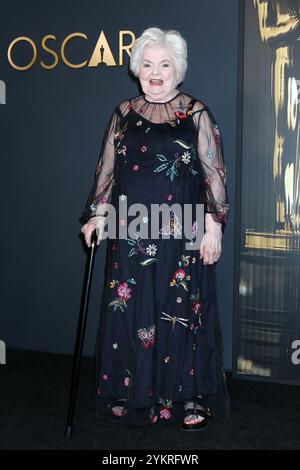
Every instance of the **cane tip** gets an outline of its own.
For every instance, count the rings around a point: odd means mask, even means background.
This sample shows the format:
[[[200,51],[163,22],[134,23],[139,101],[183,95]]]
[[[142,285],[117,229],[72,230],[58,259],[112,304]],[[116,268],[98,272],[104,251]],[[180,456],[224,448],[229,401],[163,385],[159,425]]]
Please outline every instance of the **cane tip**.
[[[65,430],[65,436],[66,438],[70,438],[73,435],[72,426],[67,426]]]

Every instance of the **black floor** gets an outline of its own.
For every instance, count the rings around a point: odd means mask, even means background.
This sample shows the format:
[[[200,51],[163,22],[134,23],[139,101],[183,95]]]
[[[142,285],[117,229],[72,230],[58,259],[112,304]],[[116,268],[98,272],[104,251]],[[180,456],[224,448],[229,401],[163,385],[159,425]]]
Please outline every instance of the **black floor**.
[[[300,449],[300,388],[295,386],[233,380],[228,376],[228,385],[231,398],[232,416],[230,420],[217,419],[210,421],[209,426],[203,432],[187,433],[174,426],[170,427],[130,428],[108,422],[102,423],[96,421],[93,391],[94,379],[94,360],[87,358],[83,359],[74,425],[74,437],[65,440],[64,434],[71,368],[71,356],[14,350],[8,350],[7,355],[7,364],[0,366],[0,449],[86,449],[119,450],[136,449],[149,450],[190,450],[213,449]]]

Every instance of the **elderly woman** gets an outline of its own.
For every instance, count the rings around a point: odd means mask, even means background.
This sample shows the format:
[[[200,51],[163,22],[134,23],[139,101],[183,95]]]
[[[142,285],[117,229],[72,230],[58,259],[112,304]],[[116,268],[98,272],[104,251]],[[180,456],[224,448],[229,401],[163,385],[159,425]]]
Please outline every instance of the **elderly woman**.
[[[230,411],[223,361],[222,341],[218,320],[216,292],[216,265],[221,253],[221,241],[228,215],[228,202],[225,167],[220,131],[209,109],[202,101],[178,90],[178,85],[183,81],[187,67],[187,48],[185,39],[175,30],[163,30],[153,27],[145,30],[133,45],[129,68],[139,80],[143,92],[139,95],[121,102],[115,107],[105,133],[93,187],[88,198],[82,220],[86,244],[90,247],[92,234],[96,229],[98,245],[104,238],[106,226],[113,211],[117,219],[117,228],[114,236],[108,236],[108,241],[101,321],[97,344],[97,399],[99,404],[104,402],[113,420],[129,424],[180,423],[183,430],[197,430],[205,427],[210,416],[229,417]],[[121,204],[145,209],[131,233],[124,236],[124,227],[133,221],[132,211],[125,215]],[[168,222],[161,221],[155,226],[152,209],[162,205],[170,209]],[[192,237],[181,232],[186,223],[180,209],[186,205],[191,209]],[[201,243],[195,247],[194,239],[202,228]],[[197,209],[200,205],[203,209],[201,218]]]

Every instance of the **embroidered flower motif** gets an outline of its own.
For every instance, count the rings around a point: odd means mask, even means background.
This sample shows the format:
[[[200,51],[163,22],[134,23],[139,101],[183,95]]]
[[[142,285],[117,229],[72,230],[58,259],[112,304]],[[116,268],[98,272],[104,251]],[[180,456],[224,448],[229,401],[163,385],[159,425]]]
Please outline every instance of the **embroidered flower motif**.
[[[160,410],[160,418],[162,419],[169,420],[171,418],[171,414],[170,410],[166,407],[162,407]]]
[[[190,330],[193,331],[195,327],[195,326],[192,322],[190,325]]]
[[[167,199],[168,201],[172,201],[173,197],[173,195],[169,194],[168,196],[167,194]]]
[[[137,127],[138,126],[140,126],[144,123],[140,120],[136,122]]]
[[[128,121],[126,121],[124,126],[122,127],[124,128],[120,128],[114,133],[114,137],[115,149],[117,153],[122,153],[118,151],[121,143],[121,141],[124,137],[126,130],[127,132],[128,125]],[[126,150],[126,145],[125,147],[125,152]]]
[[[152,245],[148,245],[148,247],[146,249],[147,254],[150,256],[155,256],[156,252],[157,252],[157,248],[155,244],[150,244]]]
[[[169,355],[168,358],[167,356],[164,360],[165,363],[169,363],[170,359]]]
[[[114,262],[114,269],[118,269],[119,265],[119,263],[118,262]]]
[[[227,223],[228,218],[229,204],[227,203],[216,203],[216,212],[217,212],[215,216],[218,221],[222,223]]]
[[[160,398],[159,396],[158,400],[158,404],[160,405],[159,409],[159,413],[160,419],[162,419],[169,420],[171,417],[171,409],[173,406],[172,400]]]
[[[182,267],[182,265],[187,266],[189,263],[190,256],[186,256],[182,255],[181,259],[178,263],[179,267],[179,269],[174,272],[172,279],[170,282],[170,287],[176,286],[177,287],[181,286],[187,291],[188,291],[188,287],[187,282],[191,280],[191,275],[186,273],[186,272]]]
[[[143,217],[142,221],[143,219],[143,223],[147,223],[148,221],[149,220],[147,216]]]
[[[138,171],[140,167],[138,166],[140,165],[136,164],[133,166],[133,171]]]
[[[120,200],[124,201],[125,199],[126,201],[127,196],[123,194],[119,196]]]
[[[182,298],[181,297],[177,297],[176,300],[177,303],[181,303],[182,302]]]
[[[124,380],[124,384],[127,388],[129,386],[130,382],[130,378],[128,377],[127,376]]]
[[[192,115],[192,111],[191,110],[192,104],[188,102],[187,106],[180,98],[179,105],[174,113],[175,118],[167,122],[173,127],[176,127],[176,125],[180,125],[181,121],[185,121],[189,118],[188,117]]]
[[[122,300],[129,300],[131,297],[131,293],[132,289],[128,287],[128,283],[124,281],[122,282],[120,282],[116,290],[118,297]]]
[[[192,376],[194,376],[194,369],[192,369],[194,368],[190,369],[189,374]]]
[[[192,164],[188,168],[190,172],[194,175],[198,174],[198,171],[193,168],[194,162],[198,159],[197,154],[195,147],[180,139],[175,139],[177,140],[172,141],[177,144],[186,151],[182,156],[179,152],[175,152],[174,156],[175,158],[168,160],[166,156],[162,154],[156,154],[157,158],[163,163],[153,170],[156,172],[161,172],[166,170],[166,174],[172,182],[179,174],[180,162],[182,161],[185,163],[190,163],[191,160],[193,160]]]
[[[196,313],[194,314],[198,314],[201,309],[202,304],[200,303],[202,302],[198,302],[194,301],[192,303],[192,310]]]
[[[113,343],[113,349],[116,349],[114,350],[118,349],[118,344],[117,343]]]
[[[196,257],[192,257],[192,262],[191,260],[192,264],[196,263]]]
[[[198,325],[195,329],[194,333],[196,333],[198,328],[202,326],[202,314],[201,310],[203,305],[200,299],[200,291],[198,287],[196,295],[195,293],[190,296],[190,300],[192,300],[192,310],[198,318]]]
[[[177,119],[180,120],[185,120],[189,117],[188,116],[186,112],[179,111],[177,111],[174,113]]]
[[[114,307],[114,311],[118,308],[120,308],[123,312],[127,306],[127,302],[131,297],[132,289],[133,288],[129,287],[129,283],[132,284],[136,284],[135,278],[131,278],[126,281],[122,281],[114,280],[110,282],[110,288],[115,288],[116,286],[115,295],[116,293],[116,298],[108,304],[108,306],[112,306]]]
[[[108,375],[107,374],[103,374],[102,377],[104,381],[107,381],[108,379]]]
[[[146,152],[147,150],[147,146],[143,145],[140,149],[142,152]]]
[[[137,254],[150,255],[151,257],[152,258],[147,258],[142,261],[140,261],[140,265],[144,266],[148,266],[154,262],[158,262],[158,258],[155,258],[154,255],[156,254],[157,248],[155,244],[151,245],[149,245],[145,248],[143,240],[140,237],[140,233],[136,231],[135,235],[136,239],[127,239],[127,243],[132,246],[133,244],[133,248],[129,251],[128,256],[129,257],[133,256]]]
[[[141,341],[142,346],[146,349],[147,349],[155,344],[155,325],[151,325],[150,327],[146,328],[142,328],[138,330],[138,336]]]
[[[178,281],[183,280],[186,276],[186,272],[182,269],[178,269],[174,274],[174,278]]]
[[[191,256],[182,255],[180,260],[178,263],[179,270],[178,268],[174,273],[171,282],[170,280],[170,285],[171,287],[175,286],[177,287],[182,286],[187,292],[187,289],[188,291],[187,282],[191,280],[191,275],[186,273],[186,270],[182,268],[184,267],[182,266],[186,267],[189,265]]]
[[[213,154],[212,150],[209,150],[207,154],[207,156],[210,160],[211,159],[214,157],[214,152]]]
[[[222,140],[219,128],[217,124],[216,124],[212,127],[214,127],[214,135],[215,133],[214,137],[215,143],[218,145],[222,143]]]
[[[186,164],[188,164],[191,160],[191,156],[189,152],[186,152],[182,155],[181,160]]]

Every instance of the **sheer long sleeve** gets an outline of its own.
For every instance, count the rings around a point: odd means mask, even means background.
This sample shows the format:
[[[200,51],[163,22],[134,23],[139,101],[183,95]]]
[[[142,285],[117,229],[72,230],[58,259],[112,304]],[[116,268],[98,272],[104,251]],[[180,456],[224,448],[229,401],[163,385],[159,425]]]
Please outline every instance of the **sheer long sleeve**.
[[[114,180],[115,152],[114,143],[114,137],[116,132],[118,131],[120,119],[120,111],[118,107],[116,107],[106,127],[103,138],[102,145],[95,173],[94,183],[87,199],[84,210],[81,215],[80,220],[83,225],[93,216],[102,215],[106,212],[107,205],[110,201],[112,188]]]
[[[227,224],[229,211],[229,203],[227,189],[227,170],[225,165],[222,139],[219,127],[214,119],[212,114],[208,107],[200,104],[199,108],[193,113],[193,117],[198,133],[198,153],[202,169],[205,186],[206,200],[205,213],[210,213],[215,221],[221,223],[223,232]]]

